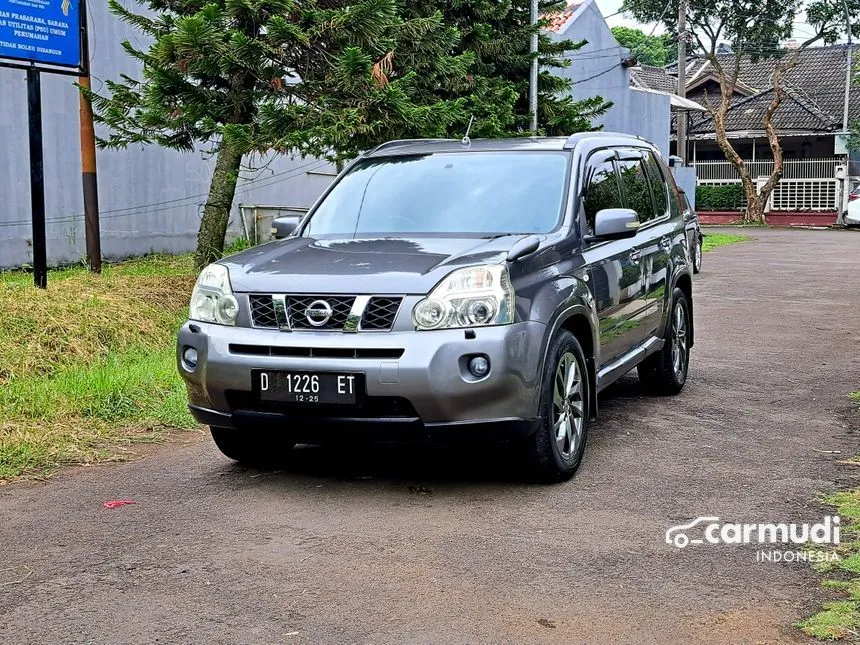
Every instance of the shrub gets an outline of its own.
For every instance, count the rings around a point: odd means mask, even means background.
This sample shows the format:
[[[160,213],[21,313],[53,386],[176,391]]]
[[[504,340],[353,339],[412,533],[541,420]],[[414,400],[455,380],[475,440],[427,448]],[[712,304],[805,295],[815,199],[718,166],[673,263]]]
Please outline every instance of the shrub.
[[[745,198],[742,184],[738,183],[732,183],[721,185],[710,185],[706,184],[697,186],[696,191],[696,209],[699,211],[737,211],[742,210],[745,206]]]

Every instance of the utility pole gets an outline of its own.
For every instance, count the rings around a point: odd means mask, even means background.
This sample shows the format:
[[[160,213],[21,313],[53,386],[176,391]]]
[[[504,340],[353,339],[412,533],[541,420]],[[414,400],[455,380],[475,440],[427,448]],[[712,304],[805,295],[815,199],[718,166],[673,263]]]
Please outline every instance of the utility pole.
[[[843,0],[847,31],[847,61],[844,94],[843,123],[843,133],[847,133],[849,125],[848,121],[849,117],[849,111],[850,91],[852,76],[852,37],[849,6],[848,8],[847,0]]]
[[[678,77],[677,96],[686,97],[686,16],[687,0],[680,0],[678,16]],[[676,122],[676,154],[682,159],[682,163],[685,167],[688,161],[687,146],[687,119],[688,113],[684,108],[678,111]]]
[[[529,90],[529,109],[531,117],[530,126],[533,135],[537,135],[538,127],[538,59],[537,55],[538,51],[538,32],[537,28],[539,7],[538,6],[538,0],[531,0],[530,13],[530,23],[535,31],[531,34],[530,52],[532,56],[530,71]]]
[[[100,241],[100,231],[95,140],[91,99],[83,92],[79,92],[79,122],[82,180],[85,226],[86,251],[89,270],[95,273],[101,273],[102,259]],[[81,40],[82,62],[85,73],[78,78],[79,86],[89,91],[91,87],[89,68],[88,29],[86,14],[82,20]]]
[[[844,92],[843,120],[842,129],[843,136],[847,137],[849,129],[849,111],[850,93],[852,77],[852,48],[853,50],[850,13],[847,0],[843,0],[843,4],[846,22],[847,34],[846,74]],[[842,195],[841,206],[838,213],[837,222],[842,224],[843,220],[843,213],[847,210],[848,194],[850,190],[849,180],[850,174],[850,154],[846,154],[845,177],[842,181]]]

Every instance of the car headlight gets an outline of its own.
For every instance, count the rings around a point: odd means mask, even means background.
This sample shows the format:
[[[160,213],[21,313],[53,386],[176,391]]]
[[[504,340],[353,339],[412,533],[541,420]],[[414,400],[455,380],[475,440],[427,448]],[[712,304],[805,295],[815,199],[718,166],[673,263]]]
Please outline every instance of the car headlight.
[[[507,324],[512,323],[514,318],[514,293],[506,267],[502,265],[488,265],[459,269],[446,276],[430,293],[427,297],[416,304],[412,314],[416,330],[425,330]]]
[[[239,311],[238,303],[232,292],[228,270],[225,266],[217,264],[210,264],[203,270],[198,278],[192,293],[189,311],[189,319],[226,325],[234,325]]]

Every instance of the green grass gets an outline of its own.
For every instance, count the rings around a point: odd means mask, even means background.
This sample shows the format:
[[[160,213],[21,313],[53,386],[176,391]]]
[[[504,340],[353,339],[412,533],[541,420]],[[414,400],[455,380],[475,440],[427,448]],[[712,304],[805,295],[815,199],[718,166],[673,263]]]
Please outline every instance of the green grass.
[[[852,639],[857,635],[857,630],[860,626],[860,614],[857,610],[857,603],[850,601],[840,601],[825,604],[822,611],[796,625],[807,635],[820,640],[827,641],[845,640]]]
[[[702,248],[704,253],[718,247],[737,243],[749,240],[748,236],[742,235],[718,233],[704,233]]]
[[[840,517],[841,529],[841,543],[835,550],[840,556],[839,560],[819,569],[829,575],[837,577],[824,580],[822,586],[839,594],[841,598],[837,601],[825,604],[821,611],[796,625],[806,634],[819,640],[832,641],[840,640],[849,642],[860,643],[860,487],[834,493],[823,497],[823,502],[834,509],[835,514]],[[842,463],[856,468],[860,460],[860,455]],[[860,404],[860,391],[848,395],[854,401]]]
[[[245,250],[250,248],[255,245],[248,239],[243,237],[237,237],[231,244],[224,249],[224,255],[225,257]]]
[[[151,256],[123,263],[106,265],[100,277],[78,267],[50,271],[48,290],[34,289],[31,275],[20,272],[0,273],[0,371],[0,481],[26,475],[45,475],[61,465],[121,459],[128,443],[162,441],[170,428],[187,428],[196,426],[187,411],[184,388],[175,368],[174,343],[176,331],[186,316],[186,308],[195,273],[192,260],[187,256]]]

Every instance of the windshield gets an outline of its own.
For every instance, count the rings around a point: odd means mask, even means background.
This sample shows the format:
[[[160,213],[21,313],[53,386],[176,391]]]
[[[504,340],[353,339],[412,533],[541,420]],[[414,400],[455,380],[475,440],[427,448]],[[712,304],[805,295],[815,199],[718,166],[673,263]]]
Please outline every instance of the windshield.
[[[556,227],[561,216],[568,157],[565,153],[545,152],[474,152],[369,159],[358,163],[337,184],[313,213],[302,235],[316,237],[353,237],[386,234],[472,234],[545,233]]]

